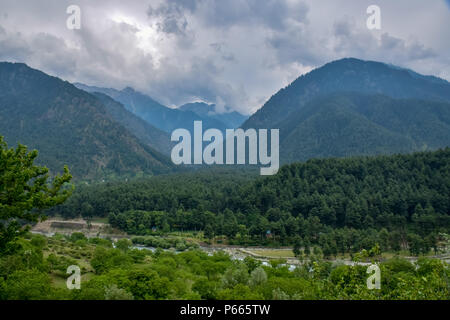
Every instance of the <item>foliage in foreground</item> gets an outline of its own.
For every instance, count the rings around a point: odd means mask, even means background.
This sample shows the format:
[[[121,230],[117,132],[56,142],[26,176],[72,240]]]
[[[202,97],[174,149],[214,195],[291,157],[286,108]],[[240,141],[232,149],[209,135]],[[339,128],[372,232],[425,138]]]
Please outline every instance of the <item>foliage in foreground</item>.
[[[28,235],[28,239],[20,239],[21,250],[15,254],[0,257],[0,299],[92,299],[96,300],[165,299],[348,299],[450,299],[449,282],[450,270],[448,264],[436,259],[421,258],[414,264],[400,258],[396,258],[379,263],[381,271],[381,290],[367,290],[367,266],[349,266],[337,263],[324,262],[320,256],[310,256],[303,265],[291,271],[284,261],[278,260],[271,261],[270,267],[263,265],[258,261],[249,257],[242,261],[234,260],[228,255],[222,252],[217,252],[211,255],[199,250],[191,250],[180,253],[158,249],[154,252],[134,249],[124,240],[114,249],[110,241],[103,239],[88,239],[80,237],[67,237],[57,236],[47,239],[38,235]],[[74,264],[82,266],[81,290],[70,290],[66,289],[67,267]]]
[[[48,168],[34,165],[34,162],[39,154],[36,150],[28,152],[26,147],[22,145],[18,145],[16,149],[8,147],[0,135],[0,256],[6,254],[15,250],[15,239],[26,232],[27,228],[22,226],[22,221],[35,222],[44,217],[43,210],[62,203],[71,195],[73,189],[66,188],[65,184],[69,182],[72,178],[66,165],[64,168],[64,173],[60,176],[56,176],[50,182],[49,172]]]

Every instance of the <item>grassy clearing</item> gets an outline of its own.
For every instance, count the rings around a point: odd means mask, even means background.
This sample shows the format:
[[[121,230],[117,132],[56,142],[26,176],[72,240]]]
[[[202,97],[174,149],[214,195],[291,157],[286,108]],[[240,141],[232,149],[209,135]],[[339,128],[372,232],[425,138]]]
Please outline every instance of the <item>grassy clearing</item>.
[[[99,223],[108,224],[108,218],[106,217],[95,217],[90,221],[93,223]]]
[[[61,274],[53,273],[50,276],[51,281],[53,285],[53,287],[61,289],[63,289],[67,287],[67,279],[63,277],[62,276]]]
[[[253,253],[259,256],[270,258],[294,258],[295,256],[292,250],[290,249],[247,249],[245,250]]]

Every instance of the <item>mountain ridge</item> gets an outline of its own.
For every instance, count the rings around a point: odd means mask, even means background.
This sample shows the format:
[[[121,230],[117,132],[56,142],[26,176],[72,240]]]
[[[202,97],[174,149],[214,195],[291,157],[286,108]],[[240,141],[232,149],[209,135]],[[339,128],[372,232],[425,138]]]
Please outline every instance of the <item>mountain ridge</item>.
[[[192,103],[188,103],[181,106],[178,109],[185,111],[190,111],[195,113],[203,117],[210,117],[222,122],[227,129],[232,129],[240,127],[248,117],[243,115],[237,111],[218,113],[215,110],[216,104],[209,104],[202,102],[194,102]]]
[[[97,92],[93,92],[92,94],[101,101],[106,108],[108,113],[112,116],[114,120],[121,124],[129,131],[133,134],[140,140],[154,149],[166,155],[170,156],[171,148],[173,143],[170,140],[170,135],[155,127],[126,109],[123,105],[113,99],[109,96],[105,94]]]
[[[222,130],[226,129],[224,124],[220,121],[210,118],[205,118],[193,112],[170,108],[161,104],[152,98],[129,87],[119,90],[109,88],[93,87],[79,83],[74,83],[77,87],[88,92],[97,92],[104,93],[125,106],[125,108],[157,128],[171,134],[175,129],[184,128],[192,132],[193,130],[194,121],[202,121],[204,129],[215,128]]]
[[[330,62],[306,74],[299,77],[290,84],[276,93],[256,112],[241,126],[245,128],[269,128],[273,125],[289,117],[290,113],[299,109],[306,103],[315,97],[341,91],[354,91],[362,93],[378,93],[397,98],[418,98],[427,100],[450,101],[450,83],[442,79],[436,82],[437,77],[420,75],[416,73],[412,74],[410,70],[399,67],[395,68],[383,62],[371,61],[366,61],[354,58],[346,58]],[[433,81],[426,78],[432,77]]]
[[[97,98],[67,82],[21,63],[1,62],[0,67],[0,134],[4,136],[10,146],[21,143],[39,151],[38,163],[47,165],[53,174],[61,170],[66,163],[76,179],[89,179],[94,178],[165,173],[171,171],[173,166],[169,159],[140,141],[124,127],[115,121],[108,113],[106,108]]]

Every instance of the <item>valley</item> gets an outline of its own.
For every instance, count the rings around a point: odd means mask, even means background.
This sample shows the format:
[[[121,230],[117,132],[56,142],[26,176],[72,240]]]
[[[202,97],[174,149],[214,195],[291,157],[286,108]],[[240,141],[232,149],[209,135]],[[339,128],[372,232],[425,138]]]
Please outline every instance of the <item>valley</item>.
[[[190,233],[184,233],[176,232],[165,235],[161,235],[162,239],[167,238],[178,238],[189,242],[195,244],[194,248],[197,248],[209,254],[216,252],[221,251],[229,255],[233,260],[243,260],[247,257],[253,258],[261,262],[265,265],[269,266],[271,260],[281,260],[292,269],[299,265],[306,262],[296,257],[291,247],[241,247],[234,245],[211,243],[202,234],[194,235]],[[74,233],[82,233],[87,239],[94,238],[110,239],[114,242],[123,239],[127,239],[133,242],[134,236],[113,228],[108,223],[100,222],[89,222],[82,219],[76,219],[64,220],[51,218],[33,226],[31,230],[32,234],[38,234],[50,238],[56,235],[61,235],[69,237]],[[437,255],[431,253],[426,256],[435,259],[439,259],[450,264],[450,240],[443,247],[441,254]],[[396,256],[401,257],[409,261],[414,262],[418,260],[418,257],[413,257],[407,252],[394,253],[390,252],[381,255],[379,259],[384,260],[391,259]],[[341,256],[327,259],[327,261],[349,265],[355,264],[350,255],[345,254]],[[155,251],[156,247],[148,247],[136,244],[135,249]],[[361,262],[361,266],[371,264],[368,262]],[[175,248],[170,248],[164,250],[178,250]]]
[[[264,106],[248,118],[230,110],[222,119],[213,103],[188,103],[174,109],[166,107],[152,98],[129,87],[121,90],[72,84],[22,64],[0,62],[0,179],[0,299],[109,300],[132,300],[185,299],[189,300],[254,299],[260,300],[335,299],[448,299],[450,211],[450,83],[382,63],[351,58],[331,62],[302,76],[270,98]],[[259,176],[259,168],[251,165],[219,165],[221,154],[215,150],[216,166],[174,164],[168,156],[174,145],[170,140],[171,130],[179,129],[188,134],[196,132],[196,121],[202,121],[205,130],[216,128],[217,135],[228,125],[252,132],[279,128],[280,164],[276,153],[276,175]],[[372,291],[366,284],[367,266],[377,264],[383,274],[381,290]],[[71,292],[65,285],[69,266],[77,266],[81,271],[82,288]],[[256,155],[245,152],[239,157],[255,164]],[[200,129],[198,149],[205,137]]]

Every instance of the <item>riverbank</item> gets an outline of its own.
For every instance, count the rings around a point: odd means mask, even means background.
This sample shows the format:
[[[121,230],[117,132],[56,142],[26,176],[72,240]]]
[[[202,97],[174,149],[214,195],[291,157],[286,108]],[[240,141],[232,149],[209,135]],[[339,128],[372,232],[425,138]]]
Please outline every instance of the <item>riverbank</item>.
[[[50,219],[39,223],[32,227],[32,233],[40,234],[45,236],[50,237],[56,234],[69,235],[75,232],[81,232],[88,238],[107,238],[116,241],[120,239],[126,238],[131,240],[134,236],[129,235],[119,230],[113,228],[108,224],[104,222],[88,222],[82,219],[65,220],[57,219]],[[244,247],[236,246],[229,246],[222,244],[209,244],[199,241],[199,248],[204,251],[212,254],[216,251],[223,251],[230,255],[233,259],[242,260],[247,257],[251,257],[265,264],[269,265],[271,260],[284,260],[286,265],[289,265],[291,268],[304,263],[296,258],[291,248]],[[353,265],[356,263],[348,256],[344,256],[326,260],[335,263],[349,265]],[[439,255],[428,255],[429,258],[435,258],[450,263],[450,251]],[[403,255],[398,255],[413,263],[417,261],[419,257]],[[381,260],[386,260],[396,256],[390,253],[388,257],[382,257]],[[139,248],[156,249],[152,247],[138,246]],[[361,262],[357,264],[366,265],[371,264],[368,262]]]

